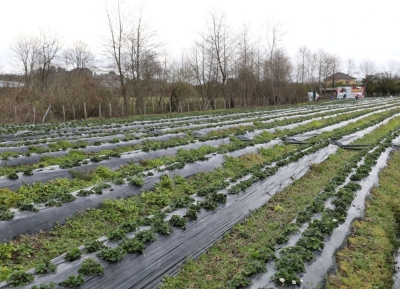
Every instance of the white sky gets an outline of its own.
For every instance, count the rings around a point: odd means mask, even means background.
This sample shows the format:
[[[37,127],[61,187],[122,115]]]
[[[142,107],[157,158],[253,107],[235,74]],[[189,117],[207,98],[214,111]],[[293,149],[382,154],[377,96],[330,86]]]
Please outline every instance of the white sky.
[[[206,29],[206,13],[213,9],[225,13],[233,32],[245,23],[251,27],[252,33],[258,40],[262,38],[268,21],[280,22],[285,35],[283,39],[286,49],[292,57],[301,46],[306,46],[313,51],[321,49],[338,56],[345,62],[349,57],[358,63],[366,58],[371,60],[382,70],[390,60],[400,61],[400,42],[398,35],[400,2],[393,0],[382,0],[378,1],[364,0],[243,0],[146,0],[144,16],[152,29],[156,31],[171,53],[178,56],[183,49],[189,49],[198,33]],[[117,0],[0,0],[0,71],[9,71],[13,68],[9,46],[19,34],[33,34],[42,28],[49,28],[60,36],[65,46],[71,45],[75,40],[82,40],[88,43],[93,51],[97,54],[101,52],[101,36],[107,34],[106,25],[106,3],[112,6]],[[138,4],[139,0],[124,0],[133,5]]]

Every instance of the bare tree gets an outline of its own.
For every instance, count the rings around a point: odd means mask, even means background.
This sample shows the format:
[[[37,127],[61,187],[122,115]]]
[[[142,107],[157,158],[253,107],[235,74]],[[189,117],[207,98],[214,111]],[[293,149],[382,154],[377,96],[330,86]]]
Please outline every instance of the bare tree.
[[[125,26],[126,16],[122,13],[120,1],[118,0],[116,9],[112,11],[107,7],[106,12],[107,16],[109,33],[110,33],[109,38],[105,44],[105,48],[107,56],[111,58],[113,65],[116,69],[120,88],[120,93],[123,99],[124,105],[124,114],[127,110],[128,106],[126,86],[125,75],[125,68],[124,45],[126,29]]]
[[[363,83],[365,86],[364,94],[367,96],[368,89],[370,84],[373,83],[374,79],[374,75],[376,72],[375,63],[368,59],[366,59],[362,61],[359,66],[359,69],[363,77]]]
[[[90,50],[88,44],[80,40],[74,43],[72,47],[67,49],[63,51],[63,57],[67,68],[71,66],[72,66],[73,69],[81,69],[91,67],[94,63],[95,58],[93,53]]]
[[[155,31],[151,30],[144,20],[144,8],[142,5],[138,10],[139,12],[137,16],[133,19],[131,28],[126,35],[126,43],[127,65],[126,69],[128,73],[128,77],[130,80],[130,84],[133,89],[133,94],[140,112],[143,104],[144,93],[148,88],[152,80],[161,68],[158,60],[160,44],[156,39],[157,35]]]
[[[224,101],[224,107],[226,108],[228,103],[227,101],[228,97],[226,87],[228,79],[233,74],[234,61],[236,45],[235,40],[229,33],[229,28],[225,14],[212,11],[208,13],[207,30],[203,32],[200,36],[191,52],[190,61],[197,84],[197,88],[200,94],[206,102],[205,109],[209,105],[216,110],[216,102],[219,97],[222,97]]]
[[[38,64],[39,68],[39,74],[41,87],[42,91],[47,85],[48,78],[51,71],[52,67],[55,63],[56,58],[62,47],[60,37],[59,39],[58,35],[50,30],[44,31],[46,30],[40,30],[38,38],[39,52],[39,60]]]
[[[36,37],[24,35],[20,35],[15,41],[15,42],[11,44],[10,49],[12,52],[14,57],[22,68],[24,78],[24,82],[25,88],[30,89],[32,85],[32,80],[34,73],[38,66],[40,51],[39,41]]]
[[[349,58],[348,58],[346,62],[346,66],[347,70],[348,78],[347,84],[350,84],[350,80],[351,74],[356,73],[358,72],[356,70],[355,72],[356,66],[356,65],[353,59]]]
[[[267,60],[265,64],[265,74],[266,78],[269,83],[270,87],[270,104],[278,105],[282,103],[282,97],[280,88],[279,83],[281,83],[283,74],[284,68],[288,68],[287,63],[287,58],[285,54],[281,43],[284,35],[282,31],[280,23],[269,23],[267,27],[266,41],[267,45]],[[286,67],[280,67],[280,65],[284,65]]]
[[[278,105],[282,104],[286,102],[284,98],[284,91],[286,87],[291,81],[292,66],[291,62],[289,58],[286,54],[283,49],[279,49],[274,52],[272,63],[268,59],[265,64],[266,70],[266,75],[268,80],[270,84],[270,91],[271,93],[270,104]]]
[[[385,69],[385,72],[388,74],[389,78],[395,78],[399,76],[400,70],[400,65],[398,61],[394,60],[389,60]]]
[[[235,71],[235,76],[238,80],[239,90],[242,97],[244,101],[244,106],[248,101],[249,97],[253,95],[257,96],[254,90],[255,90],[257,81],[255,71],[255,50],[253,46],[250,41],[250,31],[249,27],[245,24],[242,28],[240,32],[239,37],[237,55],[237,63]]]
[[[192,84],[190,84],[192,73],[190,65],[186,59],[182,56],[182,61],[175,61],[171,64],[170,69],[169,81],[170,101],[170,107],[171,111],[176,111],[179,109],[179,105],[182,110],[182,102],[185,98],[187,102],[190,97],[194,96],[195,92]]]
[[[229,33],[230,29],[227,23],[227,19],[225,14],[218,13],[212,10],[209,14],[209,23],[208,32],[205,39],[206,43],[214,48],[215,54],[217,70],[217,81],[220,85],[221,94],[224,100],[224,109],[227,105],[226,85],[229,75],[232,70],[231,66],[233,61],[236,46],[235,39]]]

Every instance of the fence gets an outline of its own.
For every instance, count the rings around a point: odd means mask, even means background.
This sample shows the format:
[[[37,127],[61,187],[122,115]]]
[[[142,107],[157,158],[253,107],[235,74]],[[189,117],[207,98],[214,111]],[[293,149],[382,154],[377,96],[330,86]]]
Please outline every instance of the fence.
[[[50,104],[45,105],[14,104],[13,108],[10,103],[6,107],[0,108],[0,123],[4,124],[7,123],[31,123],[78,120],[92,118],[112,118],[142,115],[178,113],[184,113],[196,111],[203,111],[215,109],[246,108],[256,107],[251,103],[243,100],[239,98],[235,100],[229,99],[225,100],[221,98],[215,100],[213,109],[210,101],[197,98],[189,98],[173,102],[167,97],[160,102],[158,98],[147,98],[143,103],[142,107],[137,107],[136,102],[132,100],[128,104],[126,108],[122,100],[112,103],[98,103],[98,104],[82,102],[82,103],[55,105]]]

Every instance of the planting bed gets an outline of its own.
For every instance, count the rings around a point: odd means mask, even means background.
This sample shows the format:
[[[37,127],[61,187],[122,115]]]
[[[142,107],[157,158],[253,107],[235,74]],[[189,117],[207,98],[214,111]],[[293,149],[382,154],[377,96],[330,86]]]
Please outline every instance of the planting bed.
[[[118,120],[31,126],[8,126],[0,129],[2,140],[0,178],[0,288],[60,288],[80,286],[79,288],[269,288],[294,287],[314,288],[325,286],[325,275],[335,270],[335,254],[345,245],[354,220],[362,217],[365,197],[378,181],[378,173],[390,158],[392,141],[398,141],[400,122],[400,102],[396,99],[368,99],[361,101],[334,102],[269,110],[240,111],[195,115],[173,116],[168,120],[157,117],[138,120]]]

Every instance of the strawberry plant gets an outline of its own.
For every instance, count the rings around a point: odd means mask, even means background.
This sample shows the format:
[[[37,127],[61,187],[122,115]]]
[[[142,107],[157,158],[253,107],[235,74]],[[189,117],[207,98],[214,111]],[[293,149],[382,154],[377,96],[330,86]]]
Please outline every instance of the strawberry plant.
[[[59,202],[64,203],[71,202],[77,199],[76,198],[76,197],[69,193],[65,193],[61,195],[58,199]]]
[[[136,222],[132,222],[126,221],[128,222],[124,222],[118,226],[118,229],[121,229],[126,233],[132,232],[136,230],[137,228],[137,224]]]
[[[264,262],[259,260],[250,260],[246,265],[243,272],[244,272],[244,275],[249,276],[253,275],[254,274],[262,273],[267,271],[266,266]]]
[[[26,285],[30,283],[34,280],[34,276],[31,274],[24,271],[13,271],[7,278],[7,282],[9,287],[16,287]]]
[[[141,253],[143,254],[145,250],[145,246],[142,242],[137,239],[133,238],[133,239],[128,238],[124,238],[122,241],[121,245],[124,250],[128,253]]]
[[[169,224],[170,222],[171,226],[175,226],[180,227],[185,230],[186,229],[187,219],[183,217],[181,217],[177,215],[173,215],[169,221]]]
[[[100,264],[93,259],[92,258],[88,258],[83,261],[81,266],[78,272],[86,275],[103,275],[104,269]]]
[[[163,220],[164,219],[158,218],[154,218],[156,219],[152,221],[152,226],[155,232],[165,235],[168,235],[173,232],[173,229],[170,223]]]
[[[40,284],[39,286],[37,285],[32,286],[31,289],[54,289],[55,287],[55,283],[53,282],[48,283],[50,284]]]
[[[19,178],[16,172],[12,172],[8,174],[7,177],[9,179],[14,180]]]
[[[25,201],[20,202],[17,207],[21,211],[28,211],[37,212],[40,210],[31,203],[25,200]]]
[[[148,242],[152,242],[156,240],[154,233],[154,231],[150,230],[143,230],[145,231],[140,231],[136,233],[134,237],[135,239],[144,243]]]
[[[86,282],[85,281],[83,277],[83,274],[79,273],[79,274],[75,276],[76,275],[71,275],[65,280],[60,283],[60,286],[71,288],[76,287],[80,285],[82,285]]]
[[[247,286],[251,284],[251,281],[245,277],[244,272],[237,272],[227,283],[227,289],[234,289],[243,287]]]
[[[275,251],[272,249],[268,247],[264,247],[259,250],[254,249],[250,249],[250,259],[255,260],[259,260],[265,263],[275,258]]]
[[[46,274],[54,272],[57,268],[57,266],[49,261],[49,260],[38,263],[35,267],[35,269],[37,274]]]
[[[125,254],[128,253],[120,246],[118,246],[114,248],[106,247],[101,249],[97,256],[102,259],[111,262],[116,262],[122,259]]]
[[[9,210],[4,210],[0,209],[0,221],[11,220],[12,220],[14,216],[14,212],[12,212]]]
[[[99,250],[105,247],[102,242],[96,240],[94,241],[85,243],[85,251],[89,253],[98,251]]]
[[[65,259],[68,261],[72,262],[73,261],[81,258],[82,252],[78,249],[80,248],[75,247],[73,248],[65,255]]]
[[[124,237],[125,237],[126,233],[123,229],[119,228],[109,233],[107,236],[109,239],[109,240],[114,242],[120,240]]]
[[[47,203],[46,202],[45,206],[50,207],[52,206],[57,207],[62,206],[62,204],[57,200],[53,200],[55,199],[51,200]]]

